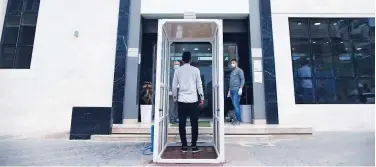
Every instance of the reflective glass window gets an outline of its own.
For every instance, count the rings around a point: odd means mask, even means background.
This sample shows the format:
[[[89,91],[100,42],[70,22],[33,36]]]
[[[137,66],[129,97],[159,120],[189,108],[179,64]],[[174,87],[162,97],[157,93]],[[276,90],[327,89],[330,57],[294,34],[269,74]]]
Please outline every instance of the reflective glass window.
[[[2,50],[0,53],[0,68],[13,69],[29,69],[30,67],[33,47],[36,28],[39,6],[40,0],[8,0],[7,9],[5,15],[3,31],[1,41],[0,43]]]
[[[374,36],[375,34],[374,18],[289,18],[291,55],[294,80],[295,98],[296,104],[374,104],[374,96],[375,60]]]

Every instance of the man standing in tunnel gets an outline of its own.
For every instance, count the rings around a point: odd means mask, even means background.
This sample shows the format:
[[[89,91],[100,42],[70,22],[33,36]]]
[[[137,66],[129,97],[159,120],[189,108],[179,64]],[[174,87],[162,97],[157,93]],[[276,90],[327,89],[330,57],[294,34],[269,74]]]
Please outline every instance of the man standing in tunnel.
[[[203,106],[204,102],[204,98],[203,87],[200,73],[199,69],[190,65],[191,61],[191,52],[184,52],[182,56],[182,60],[184,65],[177,69],[174,74],[172,87],[173,99],[178,102],[179,131],[180,136],[182,144],[181,151],[186,152],[188,151],[186,135],[186,120],[189,115],[192,129],[192,140],[191,151],[194,153],[200,152],[197,146],[198,132],[198,128],[199,106]],[[198,107],[197,104],[200,97],[200,102]],[[179,91],[176,90],[179,84]],[[197,93],[198,91],[199,97],[198,99]]]
[[[232,103],[234,107],[235,113],[235,117],[233,121],[232,120],[233,125],[237,125],[240,124],[241,120],[240,101],[240,96],[242,95],[242,91],[245,81],[244,74],[243,70],[238,67],[238,63],[236,59],[232,59],[234,60],[231,60],[231,68],[233,69],[230,75],[230,78],[229,89],[227,97],[230,97],[232,101]]]
[[[176,100],[175,102],[172,96],[172,92],[171,92],[169,93],[171,97],[170,100],[169,114],[170,118],[170,123],[174,124],[178,123],[178,108]],[[173,67],[170,71],[170,85],[172,85],[173,77],[176,70],[181,66],[179,61],[174,61],[174,65]],[[177,85],[177,92],[179,88],[179,85]]]

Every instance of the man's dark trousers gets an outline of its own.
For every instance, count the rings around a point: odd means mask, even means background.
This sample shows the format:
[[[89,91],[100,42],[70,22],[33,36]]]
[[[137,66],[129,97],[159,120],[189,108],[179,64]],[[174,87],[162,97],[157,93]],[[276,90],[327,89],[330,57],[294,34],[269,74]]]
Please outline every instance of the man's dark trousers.
[[[190,117],[190,121],[192,129],[192,146],[196,146],[198,137],[198,123],[199,111],[197,102],[192,103],[188,103],[178,102],[178,107],[179,127],[179,131],[181,142],[182,142],[182,146],[187,146],[186,131],[186,121],[188,116]]]

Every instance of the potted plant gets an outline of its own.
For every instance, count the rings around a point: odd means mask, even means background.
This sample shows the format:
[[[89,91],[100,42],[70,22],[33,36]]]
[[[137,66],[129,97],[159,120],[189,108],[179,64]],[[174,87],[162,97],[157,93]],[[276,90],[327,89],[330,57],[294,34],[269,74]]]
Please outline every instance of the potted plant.
[[[241,103],[240,108],[241,112],[242,122],[247,123],[252,123],[252,105],[251,98],[253,97],[249,97],[250,95],[250,91],[252,91],[252,87],[251,86],[252,82],[247,82],[244,84],[243,91],[244,92],[243,95],[241,97]]]
[[[141,115],[141,122],[144,123],[150,123],[152,120],[152,104],[153,94],[152,83],[147,81],[145,81],[142,87],[141,93],[142,97],[143,104],[140,105]]]

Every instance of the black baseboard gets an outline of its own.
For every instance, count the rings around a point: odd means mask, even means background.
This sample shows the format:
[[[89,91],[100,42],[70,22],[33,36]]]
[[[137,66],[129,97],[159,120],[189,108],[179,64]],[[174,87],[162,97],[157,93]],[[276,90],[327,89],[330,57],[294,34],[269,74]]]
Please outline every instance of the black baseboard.
[[[111,134],[112,128],[112,108],[110,107],[73,107],[72,112],[71,126],[70,133],[70,139],[73,140],[85,140],[90,139],[90,136],[96,134]]]

